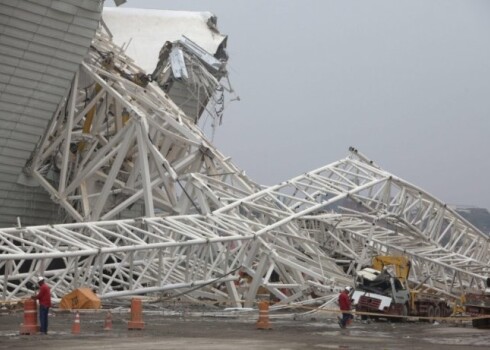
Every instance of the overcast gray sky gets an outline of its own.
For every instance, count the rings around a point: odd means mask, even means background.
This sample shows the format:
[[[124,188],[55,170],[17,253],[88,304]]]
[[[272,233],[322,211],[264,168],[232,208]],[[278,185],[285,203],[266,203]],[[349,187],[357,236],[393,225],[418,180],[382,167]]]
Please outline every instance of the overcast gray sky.
[[[258,183],[272,185],[345,157],[349,146],[354,146],[386,170],[422,188],[448,204],[472,205],[490,208],[490,187],[488,183],[490,171],[490,1],[464,0],[351,1],[347,0],[128,0],[124,7],[213,12],[218,18],[218,29],[228,36],[229,68],[231,82],[242,101],[227,103],[223,124],[217,131],[215,145]]]

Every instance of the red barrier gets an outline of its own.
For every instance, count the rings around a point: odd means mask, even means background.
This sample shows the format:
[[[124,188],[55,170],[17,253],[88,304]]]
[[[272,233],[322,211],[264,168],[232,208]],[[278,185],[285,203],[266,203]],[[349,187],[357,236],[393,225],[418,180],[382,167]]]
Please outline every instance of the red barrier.
[[[262,301],[258,303],[259,311],[259,318],[256,324],[256,328],[259,329],[272,329],[272,328],[269,322],[269,303],[266,301]]]
[[[72,326],[72,330],[71,333],[74,334],[80,334],[81,329],[80,320],[80,316],[78,312],[77,312],[74,319]]]
[[[104,326],[104,330],[107,331],[113,330],[112,329],[112,315],[110,311],[108,311],[106,315]]]
[[[133,298],[131,302],[131,319],[128,323],[128,330],[136,330],[134,329],[140,330],[144,328],[144,323],[142,319],[142,303],[141,299],[137,298]]]
[[[21,324],[20,333],[22,335],[28,335],[35,334],[39,331],[39,327],[37,323],[37,305],[36,300],[31,299],[27,299],[24,303],[24,323]]]

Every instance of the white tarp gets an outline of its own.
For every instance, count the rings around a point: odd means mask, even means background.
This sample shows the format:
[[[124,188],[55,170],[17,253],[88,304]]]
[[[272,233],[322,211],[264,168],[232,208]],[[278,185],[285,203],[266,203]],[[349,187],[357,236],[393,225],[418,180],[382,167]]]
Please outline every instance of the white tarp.
[[[125,8],[107,8],[103,9],[103,19],[113,36],[113,41],[120,46],[131,41],[126,54],[134,59],[137,65],[144,69],[148,73],[152,73],[157,63],[160,50],[166,41],[176,41],[185,36],[190,39],[211,54],[215,54],[218,48],[227,37],[219,33],[208,26],[208,21],[215,16],[209,12],[195,12],[137,9]]]

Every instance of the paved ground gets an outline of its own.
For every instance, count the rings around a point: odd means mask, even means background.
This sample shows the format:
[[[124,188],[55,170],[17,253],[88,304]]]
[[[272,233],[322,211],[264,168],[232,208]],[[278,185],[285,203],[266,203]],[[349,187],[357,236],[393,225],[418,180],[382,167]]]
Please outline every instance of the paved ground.
[[[357,320],[349,329],[341,330],[334,319],[328,318],[320,320],[310,317],[295,320],[291,317],[271,318],[270,323],[273,330],[256,330],[256,315],[233,317],[226,317],[222,314],[216,315],[196,314],[183,316],[175,313],[150,312],[143,315],[145,327],[142,331],[127,331],[128,312],[124,309],[119,313],[113,313],[113,331],[102,331],[106,312],[88,313],[81,313],[81,335],[71,335],[73,314],[56,312],[50,316],[49,335],[19,336],[19,329],[24,315],[20,312],[0,315],[0,349],[82,349],[86,350],[99,349],[192,349],[196,350],[247,349],[275,349],[288,350],[311,349],[442,349],[446,350],[476,348],[488,348],[490,343],[490,330],[477,330],[466,324],[454,325],[411,322],[403,323],[375,322],[367,324]]]

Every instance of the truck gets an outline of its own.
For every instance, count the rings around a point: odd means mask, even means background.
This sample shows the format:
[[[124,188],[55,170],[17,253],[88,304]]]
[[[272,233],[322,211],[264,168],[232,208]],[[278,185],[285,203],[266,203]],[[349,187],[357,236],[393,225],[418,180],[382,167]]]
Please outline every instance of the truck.
[[[473,327],[478,328],[490,328],[490,278],[487,278],[486,283],[487,287],[483,293],[466,293],[463,298],[464,300],[463,304],[466,312],[473,317],[472,322]],[[477,318],[479,317],[486,317],[484,318]]]
[[[410,290],[408,282],[408,278],[410,271],[411,263],[409,259],[403,256],[375,256],[372,260],[372,266],[364,268],[357,272],[355,288],[352,298],[356,311],[369,313],[374,315],[361,315],[362,319],[372,318],[377,319],[382,317],[404,322],[408,316],[415,317],[427,317],[428,322],[433,322],[435,317],[446,317],[451,315],[452,310],[446,299],[431,293],[423,293],[417,289]],[[394,318],[390,316],[403,316]]]

